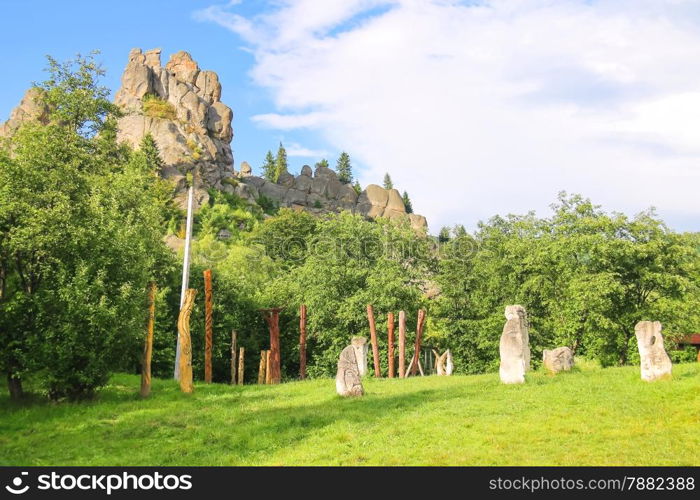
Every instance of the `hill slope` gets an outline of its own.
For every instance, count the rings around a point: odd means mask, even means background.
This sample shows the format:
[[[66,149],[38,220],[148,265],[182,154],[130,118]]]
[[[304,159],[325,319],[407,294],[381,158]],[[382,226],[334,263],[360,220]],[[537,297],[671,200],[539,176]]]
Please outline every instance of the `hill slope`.
[[[404,380],[367,380],[365,398],[344,400],[336,396],[332,379],[289,383],[278,386],[235,386],[198,384],[193,396],[182,395],[173,381],[155,380],[151,398],[142,402],[138,397],[139,377],[131,375],[117,375],[94,403],[49,405],[43,403],[12,407],[6,398],[0,399],[0,465],[495,465],[700,465],[700,434],[696,431],[700,410],[700,363],[674,366],[674,380],[650,384],[640,381],[638,368],[587,369],[554,377],[539,373],[530,374],[524,386],[503,386],[495,374],[473,376],[429,377]]]

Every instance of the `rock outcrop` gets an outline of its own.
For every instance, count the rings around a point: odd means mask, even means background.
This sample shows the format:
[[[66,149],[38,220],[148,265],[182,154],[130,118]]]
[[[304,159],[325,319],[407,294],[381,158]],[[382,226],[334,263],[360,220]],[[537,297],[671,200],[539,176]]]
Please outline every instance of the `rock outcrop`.
[[[524,383],[524,378],[525,372],[529,370],[530,360],[529,338],[527,317],[524,307],[517,305],[506,306],[505,313],[507,321],[504,327],[500,342],[499,350],[500,354],[500,364],[499,373],[501,381],[507,384]]]
[[[573,351],[568,347],[561,347],[550,350],[545,349],[543,352],[543,364],[549,372],[555,374],[564,371],[568,371],[572,369],[574,365],[574,358]]]
[[[662,327],[660,321],[641,321],[635,325],[635,335],[637,339],[640,357],[641,375],[642,380],[649,381],[654,381],[660,379],[670,378],[672,374],[672,363],[665,349],[664,344],[663,337],[661,333]]]
[[[8,120],[4,123],[0,124],[0,137],[9,137],[23,124],[31,121],[35,121],[44,124],[48,123],[48,116],[49,108],[40,98],[42,90],[36,87],[32,87],[26,92],[18,106],[13,109]]]
[[[137,149],[145,134],[151,134],[159,148],[164,164],[162,175],[174,181],[179,200],[183,206],[187,173],[193,173],[196,179],[197,192],[196,201],[199,207],[208,197],[206,190],[212,188],[222,189],[227,179],[234,177],[233,158],[230,144],[232,137],[232,110],[220,101],[221,89],[217,74],[212,71],[203,71],[187,52],[179,52],[173,55],[165,66],[161,66],[161,50],[156,49],[143,52],[139,49],[132,49],[121,80],[122,85],[115,95],[115,102],[125,114],[118,120],[118,140],[127,142]]]
[[[427,222],[424,216],[407,213],[401,196],[396,189],[388,190],[372,184],[358,195],[352,186],[340,181],[336,173],[328,167],[317,166],[314,172],[307,164],[303,166],[298,177],[284,171],[276,183],[251,175],[250,167],[245,161],[242,165],[239,185],[225,185],[223,189],[250,201],[256,201],[263,195],[279,206],[317,213],[348,211],[373,219],[380,217],[402,221],[408,221],[415,230],[427,231]]]

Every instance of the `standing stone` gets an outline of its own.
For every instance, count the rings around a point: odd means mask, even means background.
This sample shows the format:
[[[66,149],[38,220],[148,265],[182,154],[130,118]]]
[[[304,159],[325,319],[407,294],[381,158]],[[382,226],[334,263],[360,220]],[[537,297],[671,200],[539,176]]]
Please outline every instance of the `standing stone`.
[[[525,308],[519,305],[514,305],[510,306],[506,306],[505,315],[507,320],[500,340],[500,366],[499,373],[501,381],[507,384],[524,383],[524,377],[525,373],[529,367],[530,359],[529,341],[528,328]]]
[[[663,339],[661,332],[662,326],[659,321],[640,321],[635,327],[635,334],[637,339],[640,358],[642,380],[651,381],[671,377],[672,369],[672,364],[668,355],[665,350]]]
[[[338,394],[342,396],[362,396],[364,393],[360,377],[360,370],[358,364],[357,353],[357,349],[355,345],[349,345],[341,353],[339,358],[336,379],[336,389]]]
[[[359,374],[361,377],[366,375],[367,371],[367,360],[368,348],[367,341],[365,337],[353,337],[351,341],[351,345],[353,348],[355,353]]]
[[[574,358],[573,351],[568,347],[561,347],[551,350],[543,350],[543,363],[546,369],[553,373],[557,373],[570,370],[574,365]]]
[[[445,375],[450,376],[452,375],[454,368],[453,360],[452,355],[450,350],[448,349],[446,352],[447,355],[445,367]]]

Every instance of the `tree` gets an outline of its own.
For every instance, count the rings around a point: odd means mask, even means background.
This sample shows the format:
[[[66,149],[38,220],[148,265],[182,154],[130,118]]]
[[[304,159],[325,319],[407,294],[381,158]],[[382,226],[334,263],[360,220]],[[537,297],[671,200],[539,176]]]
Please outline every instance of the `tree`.
[[[388,190],[393,189],[393,183],[391,178],[389,174],[387,173],[386,172],[383,181],[383,187]]]
[[[268,149],[262,168],[263,177],[267,180],[271,182],[277,182],[276,165],[275,159],[271,152]]]
[[[11,154],[0,153],[0,274],[3,278],[0,300],[0,368],[6,373],[11,396],[22,396],[22,379],[30,372],[52,399],[90,397],[98,387],[106,383],[111,372],[122,367],[140,351],[145,310],[144,303],[147,283],[168,270],[172,257],[162,242],[165,206],[172,189],[158,178],[142,151],[134,152],[117,143],[111,106],[104,98],[108,91],[97,83],[101,72],[91,60],[81,58],[61,64],[49,59],[50,79],[41,85],[51,105],[48,125],[27,123],[11,137]]]
[[[353,178],[351,162],[348,153],[343,151],[340,155],[337,161],[336,170],[338,174],[338,178],[342,183],[348,184],[352,182]]]
[[[315,166],[316,167],[320,167],[329,168],[329,164],[327,160],[326,159],[322,159],[316,163]]]
[[[405,207],[406,213],[410,214],[413,213],[413,209],[411,201],[407,192],[405,191],[404,190],[402,197],[403,202]]]
[[[277,182],[282,173],[288,172],[287,153],[281,142],[280,142],[277,154],[275,161],[275,175],[274,182]]]
[[[140,144],[140,151],[144,154],[148,167],[154,171],[160,173],[163,166],[163,162],[160,155],[160,151],[153,137],[149,132],[143,138]]]
[[[358,196],[359,195],[360,195],[362,191],[361,185],[360,185],[359,181],[356,181],[353,186],[353,188]]]
[[[448,227],[442,227],[439,233],[438,237],[438,241],[441,243],[445,243],[449,241],[450,239],[450,231]]]

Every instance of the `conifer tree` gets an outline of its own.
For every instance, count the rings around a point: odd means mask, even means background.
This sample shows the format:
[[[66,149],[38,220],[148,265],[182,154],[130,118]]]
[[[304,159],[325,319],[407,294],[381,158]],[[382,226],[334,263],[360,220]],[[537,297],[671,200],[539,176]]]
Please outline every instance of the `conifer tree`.
[[[315,164],[315,167],[323,167],[328,168],[329,166],[329,165],[328,161],[324,158],[325,159],[322,159]]]
[[[358,195],[360,195],[362,191],[361,185],[360,185],[359,181],[355,181],[353,188]]]
[[[163,166],[163,163],[158,146],[153,137],[149,132],[143,138],[140,144],[140,150],[144,153],[146,160],[148,166],[157,172],[160,172]]]
[[[268,149],[262,169],[263,177],[267,180],[272,182],[276,182],[276,164],[275,159],[270,151]]]
[[[446,227],[442,227],[439,233],[438,237],[438,241],[441,243],[445,243],[449,241],[450,239],[450,232],[449,228],[445,226]]]
[[[343,151],[340,155],[337,161],[336,168],[339,180],[344,183],[347,184],[351,183],[353,179],[351,162],[348,153]]]
[[[393,189],[393,183],[391,178],[389,174],[387,173],[386,172],[383,181],[383,187],[388,190]]]
[[[281,174],[287,172],[288,170],[287,155],[286,150],[280,141],[280,143],[275,161],[275,175],[274,182],[277,182]]]
[[[412,203],[411,202],[408,194],[405,190],[403,193],[402,199],[405,206],[406,213],[409,214],[413,213]]]

